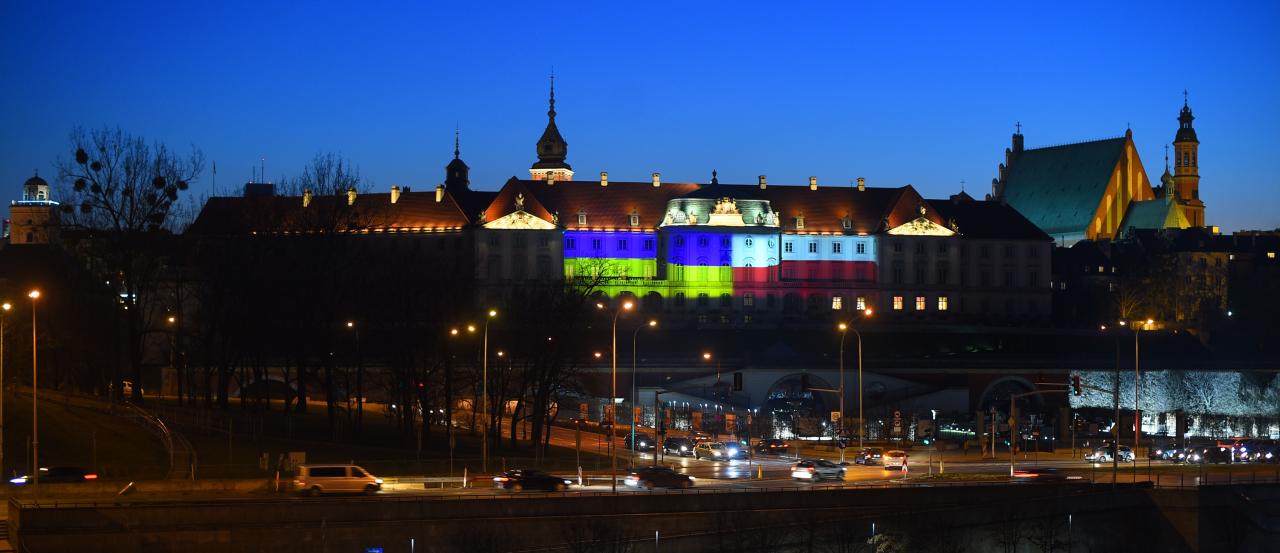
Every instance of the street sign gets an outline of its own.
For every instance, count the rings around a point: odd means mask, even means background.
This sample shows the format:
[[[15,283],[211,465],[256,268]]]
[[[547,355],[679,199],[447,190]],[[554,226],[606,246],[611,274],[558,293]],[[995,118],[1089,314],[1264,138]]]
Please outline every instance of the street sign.
[[[895,410],[893,414],[894,419],[896,420],[901,418],[901,412],[896,410]]]
[[[846,449],[847,445],[847,440],[843,439],[842,439],[837,442],[837,444],[840,450]]]
[[[833,422],[838,422],[841,418],[841,414],[843,414],[839,411],[832,411],[830,416],[830,420]]]
[[[1034,427],[1032,431],[1032,435],[1034,439],[1039,439],[1040,437],[1040,428],[1038,427]]]

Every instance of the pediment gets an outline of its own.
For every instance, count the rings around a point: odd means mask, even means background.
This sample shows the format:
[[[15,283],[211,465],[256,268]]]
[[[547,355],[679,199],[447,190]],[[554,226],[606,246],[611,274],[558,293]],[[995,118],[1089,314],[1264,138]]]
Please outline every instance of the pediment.
[[[484,224],[483,227],[489,229],[510,229],[533,230],[553,230],[557,227],[552,223],[523,211],[516,211],[491,222]]]
[[[932,236],[952,236],[958,234],[957,232],[944,226],[938,224],[924,217],[918,217],[918,218],[893,228],[887,231],[888,234],[893,235]]]

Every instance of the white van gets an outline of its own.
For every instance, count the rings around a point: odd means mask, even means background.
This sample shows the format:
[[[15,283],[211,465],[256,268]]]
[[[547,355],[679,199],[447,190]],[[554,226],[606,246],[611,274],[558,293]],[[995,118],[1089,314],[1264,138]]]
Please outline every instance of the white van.
[[[296,493],[317,497],[325,493],[362,493],[366,495],[372,495],[380,491],[383,480],[373,476],[358,466],[352,465],[300,465],[296,476],[293,481],[293,488]]]

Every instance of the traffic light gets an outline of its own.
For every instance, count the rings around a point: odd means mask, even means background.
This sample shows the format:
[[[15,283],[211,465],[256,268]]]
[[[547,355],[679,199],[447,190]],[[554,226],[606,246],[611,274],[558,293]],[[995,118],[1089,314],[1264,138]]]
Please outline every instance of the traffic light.
[[[1083,393],[1082,392],[1081,379],[1079,375],[1072,375],[1072,384],[1074,391],[1074,395],[1079,396]]]
[[[733,391],[743,391],[743,376],[741,372],[735,372],[733,375]]]
[[[807,392],[810,390],[810,386],[809,375],[805,374],[801,374],[801,392]]]

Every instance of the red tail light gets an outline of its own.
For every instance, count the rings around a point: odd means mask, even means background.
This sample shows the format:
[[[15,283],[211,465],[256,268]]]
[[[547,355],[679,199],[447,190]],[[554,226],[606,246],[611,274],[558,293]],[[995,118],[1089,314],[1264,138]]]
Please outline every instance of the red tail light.
[[[808,468],[807,470],[810,472],[814,472],[815,469],[812,467]]]
[[[87,480],[97,479],[97,475],[95,474],[87,474],[83,477]]]

